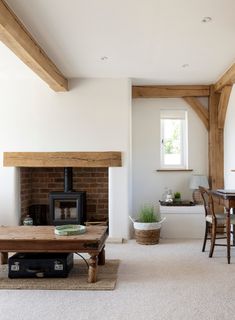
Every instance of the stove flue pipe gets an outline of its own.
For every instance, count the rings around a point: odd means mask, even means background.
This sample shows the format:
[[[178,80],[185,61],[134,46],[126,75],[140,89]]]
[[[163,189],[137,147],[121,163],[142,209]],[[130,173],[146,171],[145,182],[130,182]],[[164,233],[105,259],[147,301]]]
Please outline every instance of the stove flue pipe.
[[[71,167],[65,167],[64,170],[64,192],[72,192],[73,190],[73,168]]]

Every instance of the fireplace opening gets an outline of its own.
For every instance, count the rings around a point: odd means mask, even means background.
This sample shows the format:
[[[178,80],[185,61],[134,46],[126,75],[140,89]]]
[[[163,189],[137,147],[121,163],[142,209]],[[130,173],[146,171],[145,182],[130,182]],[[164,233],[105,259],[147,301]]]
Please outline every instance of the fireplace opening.
[[[55,218],[59,220],[61,209],[64,209],[65,218],[74,217],[74,208],[85,202],[85,216],[81,220],[91,224],[103,223],[108,226],[108,189],[109,183],[108,168],[92,167],[76,167],[66,170],[61,167],[22,167],[20,170],[20,194],[21,216],[21,224],[26,215],[30,215],[33,219],[34,225],[48,225],[53,223],[52,215],[50,215],[50,194],[54,193],[55,197],[54,206],[57,207]],[[68,196],[62,198],[58,198],[58,193],[69,194],[71,197],[75,195],[73,192],[83,192],[77,200]],[[61,219],[64,225],[66,223],[65,219]],[[67,172],[72,171],[72,175]],[[59,202],[56,200],[65,200]],[[80,200],[85,197],[85,199]]]
[[[64,192],[58,191],[50,192],[49,197],[50,216],[49,219],[50,224],[54,225],[71,224],[80,224],[84,225],[86,221],[86,191],[73,191],[73,168],[69,167],[64,167]]]
[[[49,209],[49,205],[47,204],[33,204],[28,207],[28,212],[29,216],[33,219],[33,224],[37,226],[38,225],[47,225],[48,223]]]

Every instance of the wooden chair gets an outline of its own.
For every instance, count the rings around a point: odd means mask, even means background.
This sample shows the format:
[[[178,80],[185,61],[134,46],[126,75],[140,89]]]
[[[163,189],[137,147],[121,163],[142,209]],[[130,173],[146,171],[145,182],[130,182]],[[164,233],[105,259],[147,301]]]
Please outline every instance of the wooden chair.
[[[225,213],[215,213],[214,208],[214,203],[212,195],[209,190],[208,190],[201,186],[199,186],[199,190],[201,194],[202,197],[205,210],[205,219],[206,223],[205,228],[205,234],[203,243],[202,252],[206,251],[205,250],[207,240],[211,239],[211,244],[209,253],[209,257],[213,257],[214,247],[217,246],[227,246],[227,244],[220,244],[216,243],[216,239],[226,239],[228,238],[224,236],[222,237],[215,237],[217,236],[217,232],[220,227],[222,227],[224,232],[224,226],[226,223],[226,217]],[[232,214],[230,220],[231,225],[235,225],[235,215]],[[211,235],[209,238],[208,235],[210,234],[209,230],[211,226]]]

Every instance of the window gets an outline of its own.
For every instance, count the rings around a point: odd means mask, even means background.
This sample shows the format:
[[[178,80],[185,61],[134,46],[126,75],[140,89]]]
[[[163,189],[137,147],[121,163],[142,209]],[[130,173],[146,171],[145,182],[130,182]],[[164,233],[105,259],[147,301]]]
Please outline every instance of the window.
[[[161,128],[161,168],[178,169],[188,169],[188,157],[187,138],[188,134],[187,125],[187,110],[161,110],[160,114]]]

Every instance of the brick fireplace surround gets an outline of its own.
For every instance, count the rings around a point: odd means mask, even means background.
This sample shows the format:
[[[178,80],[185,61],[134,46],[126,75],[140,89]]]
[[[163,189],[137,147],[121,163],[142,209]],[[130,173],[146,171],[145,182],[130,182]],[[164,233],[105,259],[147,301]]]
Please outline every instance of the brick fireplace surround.
[[[121,152],[114,152],[111,151],[107,152],[4,152],[4,166],[20,168],[21,219],[28,213],[28,206],[35,204],[45,204],[49,205],[49,193],[53,191],[63,191],[64,187],[64,167],[73,167],[73,189],[76,191],[86,191],[87,205],[87,221],[99,221],[108,220],[108,168],[121,166]]]
[[[64,172],[63,168],[20,168],[21,212],[22,218],[27,215],[29,206],[35,204],[45,204],[49,205],[49,193],[53,191],[63,191],[64,185]],[[86,191],[87,209],[87,221],[101,221],[108,220],[108,168],[73,168],[73,189],[76,191]]]

